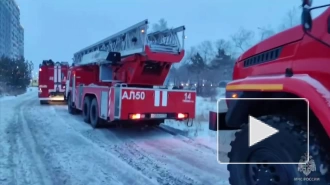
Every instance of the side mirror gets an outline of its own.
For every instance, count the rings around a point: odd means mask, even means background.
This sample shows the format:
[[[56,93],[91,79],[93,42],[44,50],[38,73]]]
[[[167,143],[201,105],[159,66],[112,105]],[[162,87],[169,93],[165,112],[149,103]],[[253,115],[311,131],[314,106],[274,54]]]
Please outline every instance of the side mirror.
[[[312,29],[312,18],[310,9],[306,7],[303,7],[302,16],[302,25],[304,32],[308,32],[306,31],[310,32]]]

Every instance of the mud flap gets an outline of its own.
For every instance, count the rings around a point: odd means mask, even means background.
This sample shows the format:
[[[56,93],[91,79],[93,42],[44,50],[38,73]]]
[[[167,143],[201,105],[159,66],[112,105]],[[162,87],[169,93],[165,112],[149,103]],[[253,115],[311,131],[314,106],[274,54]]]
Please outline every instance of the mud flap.
[[[79,107],[82,107],[82,102],[83,102],[82,98],[83,94],[83,85],[79,85],[78,92],[79,96],[78,94],[79,98],[78,97],[79,105],[78,103]]]
[[[115,87],[114,91],[115,90],[114,100],[115,99],[114,115],[115,118],[118,119],[120,118],[121,102],[121,87]]]
[[[109,93],[106,91],[102,91],[101,94],[100,109],[100,117],[105,120],[107,119],[108,115],[108,108],[111,108],[109,107],[108,107],[108,103],[110,100]]]
[[[240,128],[229,127],[227,126],[226,119],[226,112],[220,113],[215,112],[211,111],[209,113],[209,130],[215,131],[222,130],[236,130]]]

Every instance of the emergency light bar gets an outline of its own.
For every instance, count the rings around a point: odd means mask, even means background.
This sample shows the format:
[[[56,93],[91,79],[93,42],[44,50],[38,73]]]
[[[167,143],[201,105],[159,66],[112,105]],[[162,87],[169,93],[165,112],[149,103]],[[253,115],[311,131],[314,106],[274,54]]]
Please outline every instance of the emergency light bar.
[[[42,64],[40,65],[43,66],[53,66],[58,65],[65,66],[69,66],[69,63],[67,62],[62,61],[64,62],[56,62],[56,64],[53,60],[49,59],[51,60],[43,60]]]
[[[65,61],[59,63],[63,66],[65,65],[68,66],[70,64],[67,62],[63,62]]]
[[[53,66],[54,65],[54,61],[50,59],[51,60],[43,60],[42,65]]]

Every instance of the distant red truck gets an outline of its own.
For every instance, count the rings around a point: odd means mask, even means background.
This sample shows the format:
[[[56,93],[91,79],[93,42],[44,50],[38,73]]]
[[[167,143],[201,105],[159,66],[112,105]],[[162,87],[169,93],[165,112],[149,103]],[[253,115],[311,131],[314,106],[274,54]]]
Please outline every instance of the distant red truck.
[[[69,68],[69,63],[67,62],[54,62],[51,60],[44,60],[39,66],[39,79],[38,83],[39,91],[38,95],[40,102],[40,104],[46,104],[50,101],[65,101],[66,99],[65,94],[65,90],[66,86],[65,85],[67,77],[67,73]]]

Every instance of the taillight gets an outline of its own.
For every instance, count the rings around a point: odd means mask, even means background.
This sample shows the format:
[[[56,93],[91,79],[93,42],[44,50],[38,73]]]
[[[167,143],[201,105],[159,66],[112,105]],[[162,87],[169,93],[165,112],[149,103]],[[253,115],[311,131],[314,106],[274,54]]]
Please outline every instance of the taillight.
[[[129,117],[131,119],[140,119],[145,118],[145,115],[143,114],[130,114]]]
[[[188,114],[182,113],[178,113],[177,116],[178,119],[184,119],[188,118]]]

